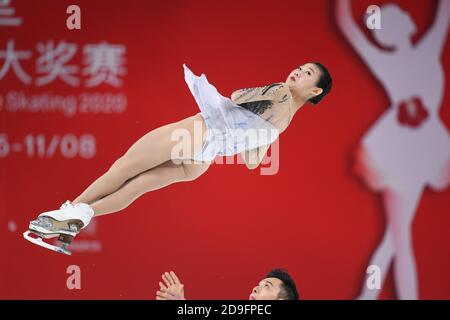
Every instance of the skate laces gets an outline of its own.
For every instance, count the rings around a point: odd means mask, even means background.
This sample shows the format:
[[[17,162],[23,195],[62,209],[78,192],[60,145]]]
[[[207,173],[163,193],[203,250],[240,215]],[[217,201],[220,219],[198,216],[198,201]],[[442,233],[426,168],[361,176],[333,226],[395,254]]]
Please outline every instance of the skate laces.
[[[72,203],[68,200],[66,202],[61,205],[60,209],[63,209],[67,207],[73,207]]]

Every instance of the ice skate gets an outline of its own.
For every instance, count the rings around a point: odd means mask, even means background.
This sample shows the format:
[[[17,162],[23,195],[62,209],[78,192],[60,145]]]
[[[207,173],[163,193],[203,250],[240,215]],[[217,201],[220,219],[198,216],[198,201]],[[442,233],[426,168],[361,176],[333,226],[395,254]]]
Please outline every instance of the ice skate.
[[[25,239],[33,243],[51,250],[68,255],[72,254],[67,248],[78,233],[88,225],[94,213],[91,207],[84,203],[78,203],[74,205],[69,201],[67,201],[59,208],[61,209],[43,213],[39,215],[37,220],[31,221],[29,225],[29,229],[23,234]],[[54,246],[44,241],[44,239],[49,239],[57,237],[62,244],[61,246]],[[30,234],[37,236],[38,237],[31,237]]]

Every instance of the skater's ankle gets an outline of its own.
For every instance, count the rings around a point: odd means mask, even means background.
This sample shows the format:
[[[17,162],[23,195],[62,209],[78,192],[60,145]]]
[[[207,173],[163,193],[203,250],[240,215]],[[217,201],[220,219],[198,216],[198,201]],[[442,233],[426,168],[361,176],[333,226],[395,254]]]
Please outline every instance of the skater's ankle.
[[[83,203],[88,205],[91,206],[91,203],[84,201],[80,200],[82,199],[78,200],[77,199],[71,202],[72,205]]]
[[[92,209],[94,213],[93,218],[97,217],[98,215],[102,215],[102,214],[99,209],[97,204],[96,203],[95,201],[94,203],[89,205],[91,209]]]

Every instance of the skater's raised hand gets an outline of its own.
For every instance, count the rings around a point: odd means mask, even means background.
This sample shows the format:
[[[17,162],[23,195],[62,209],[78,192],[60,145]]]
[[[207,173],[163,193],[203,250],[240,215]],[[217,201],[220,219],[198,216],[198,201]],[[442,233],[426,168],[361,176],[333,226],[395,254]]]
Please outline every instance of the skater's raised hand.
[[[157,293],[156,300],[185,300],[184,295],[184,286],[176,275],[173,271],[169,272],[165,272],[162,277],[164,284],[159,281],[160,289]]]

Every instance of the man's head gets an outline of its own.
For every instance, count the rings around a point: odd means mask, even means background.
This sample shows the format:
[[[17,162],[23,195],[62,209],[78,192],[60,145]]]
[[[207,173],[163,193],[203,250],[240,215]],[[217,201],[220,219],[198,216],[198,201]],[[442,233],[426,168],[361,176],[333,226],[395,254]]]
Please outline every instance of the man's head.
[[[332,79],[327,69],[323,65],[318,62],[314,62],[312,63],[307,63],[300,66],[289,74],[286,83],[288,85],[294,99],[302,101],[308,101],[314,105],[321,101],[330,91],[332,86]]]
[[[282,269],[274,269],[268,273],[265,278],[260,281],[257,286],[254,287],[251,294],[249,298],[251,300],[299,300],[298,294],[295,283],[286,270]]]

